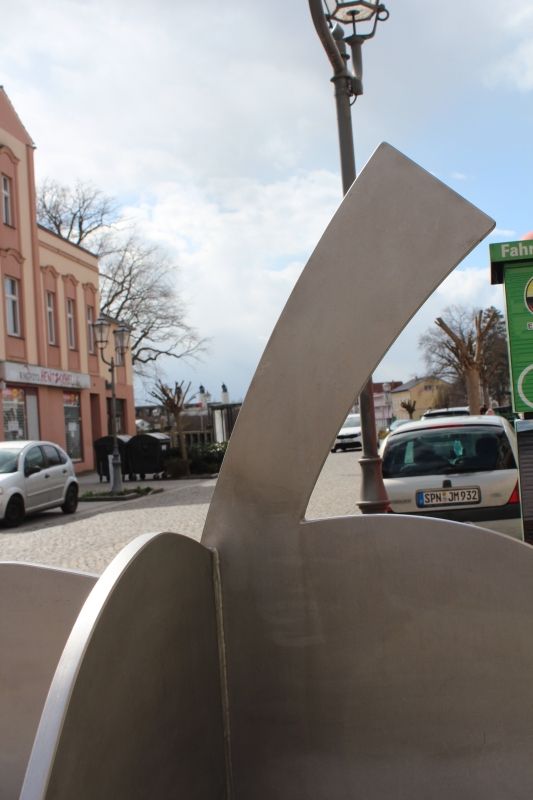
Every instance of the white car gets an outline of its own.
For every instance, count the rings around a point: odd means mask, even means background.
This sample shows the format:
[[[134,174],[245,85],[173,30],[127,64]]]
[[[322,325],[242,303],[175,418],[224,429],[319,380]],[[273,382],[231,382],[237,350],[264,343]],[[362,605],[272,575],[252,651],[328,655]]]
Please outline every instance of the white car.
[[[72,462],[68,455],[55,443],[43,441],[0,441],[0,517],[6,525],[15,526],[19,524],[26,514],[56,507],[60,507],[65,514],[75,513],[78,503],[78,495],[79,489]]]
[[[496,416],[439,417],[410,423],[390,433],[386,440],[382,455],[383,478],[393,513],[419,514],[472,523],[523,539],[518,481],[516,436],[513,428],[504,418]]]
[[[361,426],[360,414],[349,414],[341,429],[337,435],[334,443],[330,451],[334,454],[337,450],[358,449],[362,449]]]
[[[423,413],[421,420],[431,419],[437,417],[441,417],[460,416],[469,415],[470,411],[468,406],[459,406],[457,407],[451,407],[435,409],[430,409]]]

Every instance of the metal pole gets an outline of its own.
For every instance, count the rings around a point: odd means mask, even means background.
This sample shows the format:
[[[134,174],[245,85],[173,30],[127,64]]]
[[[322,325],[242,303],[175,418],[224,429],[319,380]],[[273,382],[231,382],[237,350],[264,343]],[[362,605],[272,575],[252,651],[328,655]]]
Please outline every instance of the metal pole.
[[[331,33],[328,27],[321,6],[322,0],[309,0],[312,17],[319,36],[325,48],[334,70],[333,82],[335,89],[343,194],[347,193],[356,177],[356,169],[350,99],[354,94],[353,77],[347,67],[348,56],[343,31],[340,25],[336,25]],[[363,513],[386,513],[389,509],[389,503],[382,476],[381,459],[378,455],[372,380],[370,376],[359,397],[362,434],[362,455],[360,462],[362,475],[361,490],[361,497],[357,504]],[[337,51],[336,57],[332,53],[332,42]],[[359,82],[357,89],[359,94],[362,90]]]
[[[118,445],[116,418],[116,397],[115,374],[115,364],[114,357],[111,357],[109,368],[111,376],[111,432],[113,439],[112,468],[112,473],[111,494],[117,494],[123,491],[121,461]]]

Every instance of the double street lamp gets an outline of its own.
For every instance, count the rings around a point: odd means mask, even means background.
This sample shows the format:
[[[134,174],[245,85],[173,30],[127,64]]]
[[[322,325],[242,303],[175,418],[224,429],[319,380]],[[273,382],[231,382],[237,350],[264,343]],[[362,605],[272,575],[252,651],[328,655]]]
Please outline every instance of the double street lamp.
[[[96,344],[103,362],[108,366],[111,378],[111,433],[113,440],[111,487],[111,493],[116,494],[122,492],[122,473],[120,453],[118,448],[117,427],[117,414],[116,391],[115,370],[119,363],[124,363],[124,357],[129,347],[130,329],[122,324],[113,330],[114,346],[114,353],[108,360],[104,354],[109,342],[109,336],[112,323],[107,318],[100,316],[92,325]]]
[[[389,13],[384,4],[370,0],[360,0],[356,2],[342,2],[338,0],[309,0],[310,11],[316,30],[332,66],[335,91],[343,193],[346,194],[356,177],[356,171],[351,113],[351,104],[363,93],[362,76],[362,44],[375,35],[378,22],[388,19]],[[381,471],[381,460],[378,456],[372,378],[371,376],[359,396],[362,433],[362,457],[360,461],[362,473],[361,498],[358,504],[363,513],[387,512],[389,505]],[[365,33],[357,27],[359,23],[365,23],[367,28]],[[350,58],[352,63],[351,69],[349,65]]]

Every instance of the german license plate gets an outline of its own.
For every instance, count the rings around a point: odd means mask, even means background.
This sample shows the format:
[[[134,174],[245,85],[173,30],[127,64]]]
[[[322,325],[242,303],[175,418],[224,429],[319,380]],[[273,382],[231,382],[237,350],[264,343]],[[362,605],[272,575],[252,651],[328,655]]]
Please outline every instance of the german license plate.
[[[441,506],[460,505],[479,504],[481,501],[481,492],[479,487],[460,487],[455,488],[447,488],[416,491],[416,504],[418,508],[428,508]]]

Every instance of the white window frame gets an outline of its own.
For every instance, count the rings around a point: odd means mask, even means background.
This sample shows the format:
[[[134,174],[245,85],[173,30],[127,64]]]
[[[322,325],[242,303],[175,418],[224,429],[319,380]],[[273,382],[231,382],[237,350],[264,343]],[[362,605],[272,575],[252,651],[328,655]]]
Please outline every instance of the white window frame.
[[[6,308],[6,326],[8,335],[21,337],[20,307],[20,280],[9,276],[4,277],[5,304]]]
[[[47,290],[46,295],[46,308],[47,322],[48,344],[53,345],[57,345],[56,330],[56,316],[55,293]]]
[[[4,224],[12,227],[13,225],[12,191],[12,183],[11,178],[3,174],[2,175],[2,184],[1,188],[2,192],[2,219]]]
[[[88,352],[91,354],[95,354],[96,350],[95,345],[95,339],[93,323],[94,323],[94,307],[87,305],[87,319],[88,341]]]
[[[67,318],[67,332],[68,346],[70,350],[76,350],[76,315],[75,300],[72,298],[67,298],[66,304]]]

